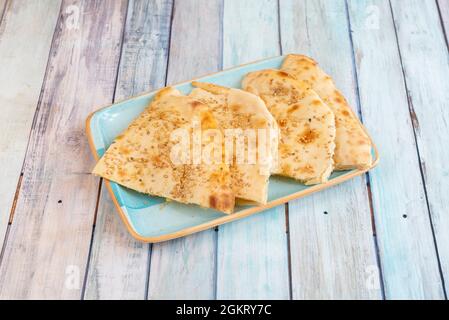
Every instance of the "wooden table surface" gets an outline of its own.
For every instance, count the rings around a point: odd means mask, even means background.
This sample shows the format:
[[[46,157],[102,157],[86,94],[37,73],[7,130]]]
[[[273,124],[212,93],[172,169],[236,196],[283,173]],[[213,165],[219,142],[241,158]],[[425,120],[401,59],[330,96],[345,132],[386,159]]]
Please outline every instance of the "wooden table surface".
[[[0,298],[49,299],[238,299],[446,299],[449,279],[449,63],[448,47],[449,23],[449,0],[51,0],[0,0],[0,247]],[[94,164],[84,132],[85,118],[93,110],[131,96],[236,65],[289,52],[311,55],[331,74],[363,121],[379,148],[381,159],[379,166],[368,174],[327,190],[227,225],[173,241],[150,245],[136,242],[125,230],[100,180],[90,174]]]

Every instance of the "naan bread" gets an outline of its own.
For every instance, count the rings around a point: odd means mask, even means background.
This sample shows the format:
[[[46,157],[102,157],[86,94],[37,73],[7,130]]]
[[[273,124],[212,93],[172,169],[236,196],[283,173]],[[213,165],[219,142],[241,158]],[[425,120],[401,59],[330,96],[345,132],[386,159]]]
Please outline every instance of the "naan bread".
[[[117,137],[94,168],[93,173],[104,178],[114,181],[124,186],[142,193],[163,197],[185,203],[195,204],[228,213],[233,211],[235,200],[229,166],[222,163],[212,164],[194,163],[192,153],[187,161],[182,161],[182,157],[176,157],[176,153],[172,153],[173,148],[180,142],[173,138],[172,133],[181,128],[192,134],[194,127],[194,119],[199,119],[202,128],[215,128],[217,122],[204,103],[187,96],[181,95],[179,91],[171,88],[165,88],[158,93],[149,106],[130,125],[122,134]]]
[[[275,118],[280,128],[281,134],[279,146],[279,164],[273,173],[296,179],[308,185],[326,182],[333,169],[333,154],[335,146],[335,125],[334,116],[331,110],[314,91],[305,87],[298,81],[284,71],[268,69],[247,74],[242,83],[244,89],[260,96],[265,102],[269,110]]]
[[[288,55],[285,59],[282,66],[282,70],[286,71],[315,91],[332,110],[335,114],[336,130],[336,145],[334,157],[335,169],[341,170],[350,169],[366,169],[372,164],[371,145],[370,140],[357,117],[352,111],[345,98],[336,87],[331,77],[326,74],[318,65],[315,61],[305,56],[299,55]]]
[[[207,104],[214,117],[218,122],[221,130],[236,129],[242,129],[240,133],[234,132],[244,138],[246,129],[253,129],[255,140],[258,134],[258,129],[261,129],[260,134],[264,135],[266,139],[264,144],[266,148],[266,152],[257,153],[256,145],[253,145],[253,150],[256,151],[253,163],[237,161],[235,151],[232,158],[227,160],[231,165],[231,169],[234,191],[237,198],[245,199],[264,205],[267,201],[267,196],[269,177],[275,161],[277,154],[278,130],[276,122],[272,116],[268,111],[263,101],[257,96],[245,91],[236,89],[223,87],[208,83],[192,82],[192,86],[198,87],[190,93],[191,97],[204,103]],[[243,160],[248,160],[248,142],[245,138],[245,159]],[[264,141],[258,141],[259,144]]]

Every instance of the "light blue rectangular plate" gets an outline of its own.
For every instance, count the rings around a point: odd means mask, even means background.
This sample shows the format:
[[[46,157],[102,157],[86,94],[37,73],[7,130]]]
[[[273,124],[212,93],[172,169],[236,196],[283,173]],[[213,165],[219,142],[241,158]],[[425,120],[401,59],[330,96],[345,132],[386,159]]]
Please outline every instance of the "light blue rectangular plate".
[[[373,153],[374,159],[372,167],[364,171],[356,170],[334,172],[327,183],[313,186],[306,186],[293,180],[279,177],[271,177],[269,184],[268,204],[263,206],[236,206],[235,213],[228,215],[209,209],[201,208],[194,205],[187,205],[174,202],[166,202],[164,198],[154,197],[139,193],[121,186],[111,181],[104,181],[121,217],[130,233],[137,239],[144,242],[158,242],[180,237],[254,214],[289,201],[326,188],[362,174],[376,165],[378,161],[378,154],[373,143]],[[99,110],[89,115],[86,122],[87,135],[92,152],[97,160],[101,157],[117,135],[121,133],[149,104],[156,92],[155,91],[120,102]],[[197,81],[209,82],[228,87],[240,88],[241,80],[248,72],[270,68],[279,68],[285,56],[279,56],[237,67],[197,79]],[[190,81],[173,86],[187,95],[193,88]]]

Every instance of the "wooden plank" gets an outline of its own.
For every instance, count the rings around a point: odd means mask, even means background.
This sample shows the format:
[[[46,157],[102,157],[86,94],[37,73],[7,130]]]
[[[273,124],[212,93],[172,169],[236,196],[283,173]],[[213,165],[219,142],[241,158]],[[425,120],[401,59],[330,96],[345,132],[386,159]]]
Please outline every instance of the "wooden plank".
[[[437,2],[439,11],[443,26],[444,30],[444,33],[446,37],[446,42],[448,45],[449,41],[449,0],[438,0]]]
[[[167,242],[153,245],[151,255],[148,298],[153,299],[214,299],[215,259],[216,235],[212,229],[187,237]],[[171,43],[169,57],[168,76],[167,80],[168,84],[182,81],[221,69],[221,39],[220,24],[222,5],[220,0],[208,1],[184,0],[182,1],[175,1],[171,35]]]
[[[370,210],[365,178],[359,177],[344,184],[306,198],[289,203],[289,223],[292,281],[292,294],[294,299],[377,299],[381,297],[380,282],[370,218]],[[282,49],[284,53],[293,52],[311,55],[331,75],[347,98],[351,106],[356,107],[356,83],[353,75],[352,54],[345,4],[344,0],[332,1],[298,1],[290,0],[280,2],[280,8]]]
[[[124,227],[113,205],[107,190],[103,188],[100,199],[94,235],[85,293],[85,299],[146,299],[147,278],[149,261],[149,245],[140,243],[131,237]],[[172,5],[172,1],[160,0],[149,2],[145,0],[131,0],[129,4],[118,77],[116,88],[115,100],[119,100],[150,90],[156,89],[164,86],[167,63]]]
[[[385,295],[387,299],[418,299],[443,298],[442,286],[426,201],[414,134],[408,106],[408,102],[390,7],[388,0],[350,0],[348,6],[353,36],[362,113],[364,122],[382,154],[380,163],[377,169],[370,173],[370,182],[378,242],[385,286]],[[382,54],[379,54],[378,48],[382,48]],[[367,12],[371,15],[367,21]]]
[[[4,0],[0,4],[0,20],[3,15],[0,30],[0,63],[1,67],[0,78],[0,96],[2,132],[0,139],[0,206],[0,245],[3,242],[20,175],[27,146],[31,126],[37,105],[45,72],[52,39],[60,8],[61,2],[52,0],[28,2],[24,1],[18,1],[10,2],[6,11],[2,14],[6,4]]]
[[[449,143],[449,110],[447,106],[449,99],[449,83],[448,79],[449,71],[448,48],[446,44],[435,1],[421,1],[411,0],[407,6],[402,6],[399,1],[392,1],[391,3],[405,78],[409,96],[409,105],[414,125],[421,163],[423,176],[426,188],[435,238],[438,249],[442,273],[447,284],[449,277],[449,217],[447,213],[449,202],[447,195],[449,188],[449,168],[447,162],[449,151],[446,147]]]
[[[4,12],[6,8],[7,2],[7,0],[0,0],[0,26],[1,24]]]
[[[98,192],[98,179],[90,175],[93,163],[84,133],[84,122],[87,115],[96,108],[111,102],[113,95],[127,2],[112,0],[84,1],[63,1],[62,17],[57,27],[43,91],[25,162],[23,180],[14,216],[0,269],[0,298],[55,299],[76,299],[80,297],[91,238],[94,215]]]
[[[284,206],[283,205],[250,218],[224,225],[219,227],[218,236],[217,259],[217,299],[288,299],[290,295],[289,288],[287,238]],[[280,54],[277,14],[278,10],[277,1],[267,0],[262,1],[256,0],[242,2],[235,0],[226,0],[224,4],[223,23],[223,35],[224,39],[223,58],[225,68],[263,58]]]

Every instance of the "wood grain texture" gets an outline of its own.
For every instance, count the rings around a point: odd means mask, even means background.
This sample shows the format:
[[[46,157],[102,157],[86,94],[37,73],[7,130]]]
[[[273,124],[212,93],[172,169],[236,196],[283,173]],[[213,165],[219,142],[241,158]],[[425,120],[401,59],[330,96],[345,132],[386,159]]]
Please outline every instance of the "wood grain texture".
[[[1,27],[2,17],[3,19],[3,14],[6,8],[7,2],[7,0],[0,0],[0,25]]]
[[[0,298],[79,299],[88,255],[98,191],[98,179],[90,175],[93,163],[84,133],[84,122],[87,115],[96,108],[111,102],[114,90],[123,27],[126,11],[126,2],[113,0],[105,1],[64,1],[59,22],[54,40],[46,77],[35,123],[32,131],[24,168],[24,175],[15,213],[0,269]]]
[[[209,230],[187,237],[153,245],[151,255],[148,299],[213,299],[215,295],[215,257],[216,235],[214,230]],[[220,25],[222,4],[219,0],[208,1],[186,0],[179,0],[174,2],[174,8],[167,80],[168,84],[179,82],[220,70],[221,66],[221,38]]]
[[[443,294],[437,258],[427,206],[412,124],[409,111],[407,97],[389,2],[385,0],[372,0],[362,1],[348,1],[349,13],[352,27],[361,105],[364,122],[382,154],[379,166],[369,174],[378,242],[385,286],[385,295],[387,299],[419,299],[442,298]],[[382,48],[382,54],[379,54],[378,48]]]
[[[27,146],[34,114],[37,107],[53,35],[61,3],[60,1],[47,0],[39,2],[16,1],[10,2],[6,11],[2,16],[6,1],[0,1],[0,18],[4,16],[0,26],[0,96],[2,132],[0,136],[0,204],[0,245],[3,242],[20,175]]]
[[[290,295],[289,288],[288,258],[285,213],[283,205],[252,217],[221,226],[218,232],[217,263],[217,299],[288,299]],[[267,0],[262,1],[254,0],[248,1],[226,0],[224,4],[223,19],[223,54],[224,68],[280,54],[278,31],[278,10],[277,1]]]
[[[370,217],[370,210],[365,178],[356,178],[344,184],[306,198],[289,203],[289,224],[293,299],[376,299],[381,298],[380,282]],[[351,106],[356,110],[356,86],[351,56],[352,54],[345,4],[344,0],[330,1],[300,1],[288,0],[280,2],[281,31],[282,47],[284,53],[293,52],[309,55],[318,61],[323,69],[331,75],[348,100]]]
[[[449,41],[449,0],[437,0],[438,7],[439,9],[442,22],[446,38],[446,42],[448,45]]]
[[[409,96],[409,105],[419,150],[423,176],[426,188],[435,237],[438,249],[443,277],[448,283],[449,275],[449,217],[447,210],[449,203],[448,193],[449,187],[449,168],[448,161],[449,151],[445,146],[449,145],[449,110],[448,106],[449,96],[449,69],[448,50],[445,40],[435,1],[418,1],[410,0],[407,6],[401,6],[399,1],[392,1],[391,3],[405,78]]]
[[[123,225],[107,191],[105,186],[101,193],[92,247],[91,261],[89,267],[85,293],[85,299],[146,299],[147,281],[150,249],[148,244],[141,243],[132,238]],[[164,87],[168,53],[172,1],[160,0],[149,2],[145,0],[133,0],[129,2],[120,63],[118,80],[116,87],[115,101],[136,95],[142,92]]]

